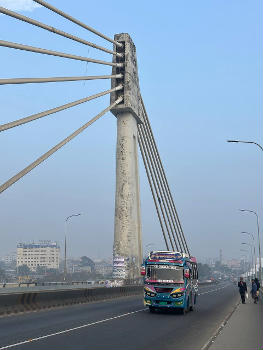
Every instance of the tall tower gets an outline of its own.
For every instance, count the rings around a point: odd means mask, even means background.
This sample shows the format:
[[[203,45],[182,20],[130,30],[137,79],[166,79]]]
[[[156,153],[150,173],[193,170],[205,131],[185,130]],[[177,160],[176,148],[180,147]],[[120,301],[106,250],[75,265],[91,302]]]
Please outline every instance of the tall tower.
[[[128,34],[123,33],[115,35],[114,39],[122,44],[121,48],[115,46],[114,48],[118,53],[122,53],[123,57],[114,57],[113,61],[119,63],[123,63],[123,67],[113,67],[112,75],[121,74],[123,77],[119,79],[112,79],[112,88],[123,83],[123,90],[111,93],[111,104],[123,93],[124,98],[122,102],[110,111],[117,117],[117,136],[116,159],[116,182],[115,205],[114,241],[113,254],[114,258],[113,267],[113,275],[120,278],[133,280],[139,277],[140,266],[142,262],[141,229],[140,198],[139,183],[138,160],[138,145],[137,124],[142,122],[140,118],[140,96],[136,54],[136,48]]]
[[[221,266],[223,262],[222,249],[220,249],[219,259]]]

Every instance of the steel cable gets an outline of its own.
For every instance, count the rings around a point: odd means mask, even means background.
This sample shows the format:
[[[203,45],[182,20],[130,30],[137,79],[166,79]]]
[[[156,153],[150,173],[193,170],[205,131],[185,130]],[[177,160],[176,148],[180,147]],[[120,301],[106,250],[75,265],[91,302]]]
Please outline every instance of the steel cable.
[[[179,236],[181,237],[181,241],[186,253],[187,252],[190,256],[190,253],[183,231],[179,218],[173,199],[166,176],[161,160],[155,140],[153,134],[149,120],[143,101],[141,96],[141,101],[143,109],[145,116],[145,123],[146,123],[149,130],[149,134],[151,135],[152,143],[153,141],[154,149],[156,154],[156,158],[160,167],[161,172],[164,183],[167,190],[168,197],[174,213],[175,219],[176,224],[179,230]]]
[[[11,128],[16,127],[21,125],[35,120],[44,117],[58,112],[75,106],[89,101],[105,95],[111,93],[111,92],[121,90],[124,86],[120,85],[115,88],[111,89],[105,91],[85,98],[65,104],[55,108],[51,109],[23,118],[14,121],[6,124],[0,125],[0,132]]]
[[[99,64],[112,66],[121,67],[124,65],[121,63],[116,63],[103,61],[85,57],[55,51],[39,48],[21,44],[17,43],[0,40],[0,46],[5,47],[16,49],[33,52],[43,54],[54,56],[71,59]]]
[[[139,146],[141,153],[145,169],[150,188],[154,202],[157,213],[163,236],[167,250],[169,250],[169,247],[165,233],[165,232],[160,214],[153,187],[148,168],[145,157],[140,138],[140,135],[138,131],[138,140]]]
[[[167,209],[167,202],[165,198],[164,199],[164,194],[163,185],[157,173],[157,169],[156,164],[154,161],[150,145],[145,126],[145,124],[140,124],[140,128],[145,142],[146,150],[153,173],[157,186],[159,194],[159,197],[163,205],[165,214],[169,224],[170,229],[177,251],[179,250],[177,242],[174,235],[174,231],[171,222]]]
[[[46,2],[42,0],[32,0],[35,2],[41,5],[58,14],[63,17],[80,26],[97,35],[110,42],[115,44],[117,46],[121,47],[124,46],[120,43],[114,40],[99,32],[93,28],[85,24],[69,15],[65,13],[53,6]]]
[[[159,203],[159,207],[160,207],[164,223],[165,223],[166,230],[168,234],[169,240],[172,248],[174,251],[174,245],[171,237],[169,228],[167,223],[165,214],[163,210],[163,204],[160,199],[160,197],[156,184],[152,169],[150,164],[149,157],[146,150],[145,141],[143,134],[141,132],[141,124],[139,124],[138,127],[138,132],[141,142],[144,153],[146,160],[147,164],[151,177],[155,192],[157,195],[157,199]]]
[[[0,13],[2,13],[6,15],[17,19],[36,26],[51,32],[53,33],[67,38],[83,44],[94,48],[105,52],[111,54],[121,57],[122,57],[122,54],[113,51],[103,47],[97,45],[88,41],[70,34],[53,27],[40,22],[28,17],[22,15],[7,9],[3,7],[0,7]]]
[[[73,77],[75,76],[69,77],[59,77],[39,78],[10,78],[0,79],[0,85],[15,84],[19,84],[38,83],[59,82],[76,81],[80,81],[106,79],[110,79],[114,78],[116,79],[120,79],[124,76],[121,74],[116,74],[118,75],[114,75],[94,76],[79,76]]]
[[[70,141],[82,132],[88,127],[110,110],[123,100],[123,96],[121,96],[113,103],[97,115],[88,122],[82,126],[66,138],[60,142],[28,166],[0,186],[0,194],[24,176],[44,161]]]

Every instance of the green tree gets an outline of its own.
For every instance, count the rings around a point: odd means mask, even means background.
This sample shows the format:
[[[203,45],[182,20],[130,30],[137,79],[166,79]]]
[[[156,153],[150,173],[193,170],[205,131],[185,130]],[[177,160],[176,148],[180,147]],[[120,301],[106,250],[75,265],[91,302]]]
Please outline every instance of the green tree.
[[[94,272],[95,268],[95,263],[90,258],[86,256],[82,256],[80,259],[80,266],[82,267],[89,266],[91,268],[91,272]]]
[[[212,271],[208,264],[206,264],[198,263],[198,271],[199,279],[206,279],[211,277],[212,273]]]
[[[27,265],[22,265],[18,266],[18,275],[22,276],[26,276],[30,274],[31,271]]]
[[[4,269],[0,268],[0,281],[5,281],[6,277],[6,275]]]
[[[46,267],[44,266],[37,266],[36,271],[37,274],[41,275],[45,274],[46,270]]]

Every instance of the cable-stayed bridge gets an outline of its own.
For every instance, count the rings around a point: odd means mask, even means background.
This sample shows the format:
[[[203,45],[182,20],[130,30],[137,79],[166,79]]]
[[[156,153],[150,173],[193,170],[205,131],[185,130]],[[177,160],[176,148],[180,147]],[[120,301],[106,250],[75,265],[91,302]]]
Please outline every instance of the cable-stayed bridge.
[[[79,105],[99,98],[106,95],[110,95],[110,102],[109,106],[96,115],[68,136],[0,186],[0,192],[5,191],[11,186],[81,133],[91,125],[110,111],[117,117],[116,178],[114,246],[114,256],[125,260],[126,267],[115,270],[115,276],[126,279],[133,279],[139,277],[139,268],[142,261],[142,242],[138,158],[137,150],[138,144],[141,153],[160,225],[160,227],[167,250],[174,250],[190,254],[189,250],[164,169],[140,90],[136,52],[136,48],[129,34],[118,34],[112,39],[43,0],[35,0],[35,2],[55,14],[83,28],[101,38],[113,44],[112,50],[106,48],[57,28],[38,21],[5,8],[0,8],[2,14],[10,17],[10,21],[16,20],[25,22],[33,27],[37,27],[68,39],[95,49],[109,55],[109,60],[105,61],[89,57],[84,57],[74,53],[54,51],[47,48],[35,47],[27,44],[0,40],[0,46],[9,49],[27,51],[35,54],[48,55],[65,59],[86,62],[107,67],[111,70],[108,75],[70,76],[60,77],[41,77],[37,78],[23,77],[0,79],[0,85],[21,84],[41,84],[78,81],[111,80],[111,88],[65,104],[47,109],[22,118],[0,125],[0,131],[4,132],[30,122],[42,123],[40,119]]]
[[[189,313],[183,317],[163,313],[149,314],[142,305],[142,287],[137,285],[112,288],[68,287],[64,290],[39,290],[29,288],[20,292],[8,290],[0,293],[0,315],[10,315],[0,318],[0,350],[15,348],[20,349],[126,349],[183,349],[221,350],[225,349],[261,349],[262,340],[262,316],[262,302],[256,310],[251,304],[240,308],[238,291],[233,284],[227,281],[217,284],[204,284],[199,286],[197,312]],[[136,52],[135,46],[129,34],[123,33],[116,34],[113,39],[48,3],[42,0],[33,0],[52,14],[88,31],[105,42],[112,44],[111,49],[66,32],[59,28],[43,23],[0,6],[0,14],[9,17],[11,26],[13,20],[26,22],[34,31],[35,27],[91,48],[104,55],[109,55],[107,60],[89,57],[73,52],[55,51],[45,47],[31,46],[27,39],[22,43],[0,40],[0,46],[7,49],[20,50],[45,56],[57,57],[63,61],[71,60],[90,63],[90,71],[95,66],[109,69],[108,73],[96,74],[77,76],[70,71],[67,76],[41,77],[41,66],[38,77],[23,77],[23,72],[14,78],[0,78],[1,89],[8,85],[29,84],[36,86],[40,84],[81,81],[111,81],[111,87],[59,106],[48,106],[43,110],[30,115],[21,116],[0,126],[0,131],[5,133],[14,128],[19,134],[19,126],[33,122],[38,123],[41,128],[41,118],[56,118],[55,114],[106,96],[110,97],[109,105],[27,166],[0,185],[0,193],[7,191],[13,185],[98,120],[110,112],[117,118],[116,174],[114,245],[113,253],[115,261],[125,261],[125,265],[116,266],[114,273],[118,278],[135,281],[139,275],[139,268],[142,261],[142,240],[138,156],[139,147],[149,184],[166,249],[182,252],[191,255],[176,208],[147,112],[140,90]],[[26,311],[41,310],[41,312],[23,313]],[[77,304],[63,308],[56,307]]]

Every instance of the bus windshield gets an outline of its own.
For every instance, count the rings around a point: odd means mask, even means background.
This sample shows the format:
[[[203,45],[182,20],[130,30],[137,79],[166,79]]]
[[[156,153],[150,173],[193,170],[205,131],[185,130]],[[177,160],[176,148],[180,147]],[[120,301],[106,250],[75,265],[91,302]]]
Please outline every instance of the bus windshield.
[[[146,271],[145,281],[148,282],[152,282],[171,283],[184,283],[183,271],[183,267],[178,266],[160,265],[148,265]]]

